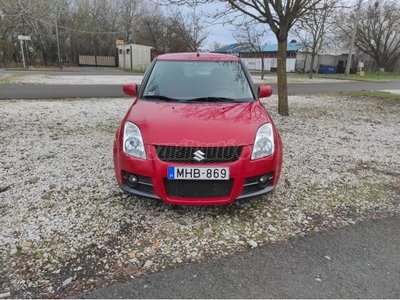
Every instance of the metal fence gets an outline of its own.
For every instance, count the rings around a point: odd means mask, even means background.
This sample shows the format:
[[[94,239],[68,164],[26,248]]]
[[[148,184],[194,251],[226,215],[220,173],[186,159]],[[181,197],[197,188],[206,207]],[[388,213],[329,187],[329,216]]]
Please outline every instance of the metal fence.
[[[114,56],[91,56],[79,55],[79,65],[82,66],[102,66],[115,67],[116,65],[116,60]]]

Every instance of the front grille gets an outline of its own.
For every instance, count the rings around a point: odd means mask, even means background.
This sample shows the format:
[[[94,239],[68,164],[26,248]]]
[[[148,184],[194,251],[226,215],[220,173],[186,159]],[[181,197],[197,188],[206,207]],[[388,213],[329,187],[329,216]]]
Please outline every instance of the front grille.
[[[163,161],[169,162],[188,163],[198,164],[215,163],[220,163],[233,162],[238,160],[242,152],[243,146],[210,147],[195,147],[173,146],[168,146],[156,145],[155,149],[159,158]],[[204,154],[204,159],[200,161],[194,160],[195,152],[201,150]]]
[[[213,198],[226,197],[230,195],[233,184],[233,179],[227,180],[172,180],[164,179],[164,183],[167,195],[169,196],[187,198]]]

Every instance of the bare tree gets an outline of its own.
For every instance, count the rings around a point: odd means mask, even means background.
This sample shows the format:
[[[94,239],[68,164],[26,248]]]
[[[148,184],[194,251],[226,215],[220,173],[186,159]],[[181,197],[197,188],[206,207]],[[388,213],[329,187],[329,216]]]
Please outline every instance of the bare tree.
[[[54,0],[50,1],[44,0],[0,0],[0,13],[5,16],[5,25],[0,33],[6,40],[10,41],[14,44],[18,42],[17,36],[21,34],[31,36],[30,47],[34,52],[29,56],[35,61],[38,57],[43,64],[53,63],[58,61],[57,46],[57,30],[59,38],[61,57],[66,61],[75,60],[76,54],[110,54],[114,51],[116,35],[109,32],[118,31],[116,20],[118,13],[114,6],[115,1],[111,0]],[[14,56],[18,56],[17,52]]]
[[[201,19],[201,17],[197,10],[197,6],[195,5],[190,9],[191,11],[187,13],[182,12],[182,10],[178,9],[171,9],[169,15],[172,32],[173,30],[182,40],[185,44],[188,51],[197,51],[202,45],[208,36],[209,32],[206,29],[204,24]]]
[[[140,23],[138,29],[136,36],[136,41],[141,44],[152,46],[157,52],[161,53],[165,53],[168,48],[167,25],[167,21],[164,15],[161,10],[155,7],[151,12],[146,12],[145,16]]]
[[[301,41],[306,51],[306,56],[309,52],[311,56],[311,64],[309,72],[309,78],[312,79],[313,75],[313,69],[316,55],[330,42],[329,34],[332,28],[334,23],[332,19],[338,0],[323,0],[303,15],[296,24],[294,28],[294,32]]]
[[[400,60],[400,2],[393,0],[380,1],[370,0],[361,7],[359,20],[356,33],[355,42],[356,47],[363,53],[370,57],[374,60],[376,68],[384,68],[388,71],[393,71],[395,66]],[[343,14],[336,24],[338,28],[337,36],[343,40],[349,40],[352,32],[354,22],[355,14],[347,15]]]
[[[215,51],[221,48],[222,46],[222,44],[220,42],[216,41],[214,41],[211,46],[210,48],[212,48],[209,50],[214,51]]]
[[[370,1],[369,5],[361,11],[362,15],[356,36],[356,46],[363,52],[372,57],[375,61],[378,68],[384,68],[388,71],[393,71],[393,68],[400,59],[400,3],[397,1],[374,2]]]
[[[139,19],[140,21],[140,16],[144,13],[145,9],[143,1],[139,0],[116,0],[115,3],[117,7],[117,14],[119,15],[118,26],[124,30],[126,34],[124,39],[126,43],[131,43],[135,41],[135,32],[134,32],[137,28],[137,23]]]
[[[148,11],[145,18],[142,19],[139,26],[138,34],[138,39],[141,43],[152,46],[159,52],[163,53],[170,52],[176,52],[195,51],[200,48],[207,37],[208,33],[205,28],[201,19],[195,8],[191,9],[190,13],[183,13],[183,11],[177,8],[169,8],[168,13],[167,14],[158,7],[153,7],[154,9]]]
[[[195,51],[202,45],[208,34],[199,12],[196,6],[185,12],[178,10],[168,12],[145,0],[4,0],[0,0],[0,59],[6,64],[12,60],[19,64],[21,60],[21,53],[19,47],[18,35],[30,35],[29,48],[34,51],[28,56],[34,61],[40,60],[43,65],[59,63],[57,61],[70,62],[77,62],[78,55],[103,55],[107,56],[115,54],[115,39],[121,39],[128,43],[140,43],[153,46],[160,52],[172,52]]]
[[[265,43],[265,39],[268,33],[266,28],[263,26],[258,26],[252,21],[248,22],[244,21],[239,24],[236,24],[237,30],[234,36],[237,41],[242,44],[249,45],[249,50],[254,53],[258,54],[258,55],[261,60],[261,79],[264,79],[265,64],[264,63],[264,57],[262,54],[262,47]],[[265,24],[260,24],[263,25]]]

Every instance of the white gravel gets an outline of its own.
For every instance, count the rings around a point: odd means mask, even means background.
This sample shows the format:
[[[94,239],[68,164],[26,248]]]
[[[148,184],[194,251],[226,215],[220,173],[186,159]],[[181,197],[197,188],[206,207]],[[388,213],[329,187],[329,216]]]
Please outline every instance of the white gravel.
[[[112,159],[112,146],[115,130],[131,103],[131,99],[90,99],[55,101],[4,101],[0,102],[0,263],[0,293],[10,293],[13,298],[42,297],[61,297],[116,280],[122,280],[189,262],[218,257],[326,229],[351,224],[363,219],[385,216],[400,212],[400,161],[397,156],[400,149],[400,102],[309,96],[305,97],[293,96],[290,100],[291,116],[285,118],[276,114],[277,98],[272,97],[264,101],[282,135],[284,146],[284,163],[281,180],[275,192],[265,197],[221,207],[177,207],[150,200],[129,197],[121,193],[115,181]]]

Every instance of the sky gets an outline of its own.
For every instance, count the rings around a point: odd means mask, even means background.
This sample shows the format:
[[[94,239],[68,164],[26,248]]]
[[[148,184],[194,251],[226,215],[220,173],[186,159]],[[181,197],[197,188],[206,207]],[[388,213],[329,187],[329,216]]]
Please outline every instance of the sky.
[[[232,35],[232,31],[220,24],[218,25],[214,25],[210,27],[210,32],[209,36],[204,44],[205,47],[210,47],[213,45],[214,41],[218,42],[222,45],[228,45],[236,42]]]
[[[235,32],[235,28],[231,25],[227,24],[223,24],[222,20],[205,20],[206,26],[209,33],[208,37],[203,44],[203,49],[211,49],[215,41],[221,44],[221,46],[232,44],[237,42],[233,35]],[[223,10],[225,4],[221,3],[209,3],[198,6],[197,10],[200,15],[208,14],[209,15],[219,10]],[[191,11],[191,9],[186,7],[181,6],[179,7],[183,12],[187,11]],[[268,37],[267,42],[271,43],[275,43],[273,35],[272,37]]]
[[[234,32],[232,27],[224,24],[219,24],[216,22],[217,24],[210,26],[210,34],[206,41],[204,46],[211,48],[214,41],[218,42],[222,45],[228,45],[236,42],[236,41],[232,34]],[[224,6],[222,3],[217,3],[215,4],[205,4],[200,7],[201,12],[205,14],[209,14],[213,13],[218,10],[223,10]]]
[[[209,3],[201,5],[196,9],[196,13],[202,17],[205,21],[207,30],[209,31],[208,37],[204,43],[203,48],[208,49],[213,45],[214,41],[218,42],[222,45],[226,45],[236,43],[236,41],[232,35],[233,28],[228,25],[220,24],[216,20],[206,19],[203,15],[215,13],[217,10],[221,10],[224,8],[224,4],[220,3]],[[192,9],[184,6],[178,6],[184,12],[192,13]]]

